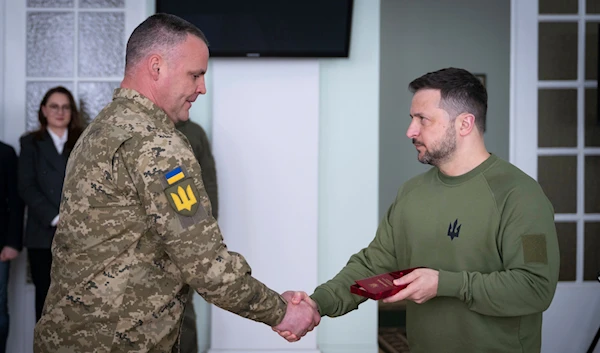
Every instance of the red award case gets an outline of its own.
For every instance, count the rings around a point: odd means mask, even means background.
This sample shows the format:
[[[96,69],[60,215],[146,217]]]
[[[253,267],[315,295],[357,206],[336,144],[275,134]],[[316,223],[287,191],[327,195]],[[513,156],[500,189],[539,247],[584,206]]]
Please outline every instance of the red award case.
[[[411,272],[417,268],[412,268],[383,274],[355,281],[357,283],[350,287],[350,291],[354,294],[360,295],[371,299],[378,300],[392,296],[408,286],[406,285],[398,286],[393,284],[393,280],[397,279]]]

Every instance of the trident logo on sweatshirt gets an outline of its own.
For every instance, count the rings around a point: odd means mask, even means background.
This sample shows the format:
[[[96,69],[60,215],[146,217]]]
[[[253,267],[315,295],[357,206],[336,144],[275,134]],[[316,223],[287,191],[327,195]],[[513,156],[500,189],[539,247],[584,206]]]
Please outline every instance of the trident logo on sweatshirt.
[[[456,237],[458,237],[460,232],[461,224],[458,224],[458,219],[456,219],[453,225],[452,222],[449,225],[448,234],[447,234],[451,239],[452,240]]]

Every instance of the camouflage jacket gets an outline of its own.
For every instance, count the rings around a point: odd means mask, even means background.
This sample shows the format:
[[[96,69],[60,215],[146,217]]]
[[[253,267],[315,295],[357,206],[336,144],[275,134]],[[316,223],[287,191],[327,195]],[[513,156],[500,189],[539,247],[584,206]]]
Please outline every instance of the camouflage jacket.
[[[58,228],[52,245],[53,261],[51,272],[51,284],[42,316],[34,331],[35,352],[166,352],[177,351],[180,325],[189,285],[207,301],[241,316],[273,326],[282,321],[287,306],[282,297],[251,276],[251,269],[241,255],[227,250],[216,221],[211,215],[210,204],[202,182],[200,167],[188,143],[163,111],[146,98],[131,89],[116,89],[112,101],[87,128],[72,152],[67,167]]]

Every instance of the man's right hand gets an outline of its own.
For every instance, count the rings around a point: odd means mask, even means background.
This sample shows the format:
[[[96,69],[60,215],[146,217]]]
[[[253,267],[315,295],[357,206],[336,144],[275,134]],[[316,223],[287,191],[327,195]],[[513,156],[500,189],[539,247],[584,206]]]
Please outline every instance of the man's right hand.
[[[286,291],[282,295],[288,303],[286,315],[283,321],[277,326],[272,328],[282,337],[286,339],[287,341],[292,342],[300,340],[306,333],[311,331],[320,323],[321,317],[318,311],[317,304],[311,299],[307,293],[300,291]],[[304,324],[308,324],[306,331],[300,331],[298,333],[292,329],[286,329],[284,323],[288,317],[290,310],[298,310],[302,307],[306,307],[307,306],[311,307],[310,317],[305,315],[303,319]],[[302,324],[298,323],[296,324],[300,325]]]
[[[290,342],[298,341],[302,337],[308,332],[312,331],[320,322],[321,317],[317,310],[316,305],[305,292],[297,292],[289,291],[282,294],[285,300],[288,302],[286,314],[284,318],[279,325],[273,327],[273,330],[279,333],[284,338]],[[303,298],[307,298],[307,300],[303,300]]]

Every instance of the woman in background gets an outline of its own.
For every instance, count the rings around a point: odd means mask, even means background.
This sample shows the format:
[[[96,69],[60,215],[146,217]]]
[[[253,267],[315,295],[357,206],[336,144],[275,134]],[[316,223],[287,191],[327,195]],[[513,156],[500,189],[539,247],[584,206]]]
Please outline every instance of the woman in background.
[[[21,150],[19,158],[19,193],[27,208],[27,217],[24,244],[28,251],[28,257],[32,279],[35,286],[36,300],[35,298],[36,320],[39,320],[50,284],[50,271],[52,262],[51,245],[59,218],[59,207],[61,199],[67,161],[71,151],[83,130],[83,123],[76,106],[72,93],[62,86],[51,88],[46,94],[41,102],[38,113],[40,128],[23,136],[20,140]]]

